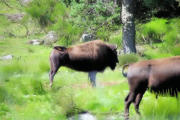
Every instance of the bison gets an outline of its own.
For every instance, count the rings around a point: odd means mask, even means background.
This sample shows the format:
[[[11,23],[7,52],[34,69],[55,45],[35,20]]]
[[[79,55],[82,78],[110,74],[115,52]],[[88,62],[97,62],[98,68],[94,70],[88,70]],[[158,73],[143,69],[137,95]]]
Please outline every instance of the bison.
[[[50,55],[50,73],[49,71],[50,86],[52,86],[54,77],[56,73],[61,66],[64,66],[78,71],[87,72],[90,79],[90,81],[93,87],[97,86],[96,85],[96,73],[98,72],[102,72],[104,71],[106,67],[110,67],[113,71],[115,69],[116,65],[118,62],[117,52],[116,51],[117,47],[118,46],[105,43],[103,41],[99,40],[96,40],[92,41],[84,43],[67,48],[62,46],[55,46],[52,51]]]
[[[139,109],[139,105],[144,94],[147,89],[149,89],[149,90],[157,95],[161,94],[163,95],[178,96],[178,94],[177,94],[180,90],[180,56],[175,56],[177,57],[172,57],[168,58],[151,60],[142,61],[135,63],[130,64],[128,65],[124,65],[122,71],[123,76],[127,77],[130,91],[125,99],[125,117],[128,118],[129,116],[129,107],[132,102],[133,102],[135,107],[136,113],[140,114]],[[124,71],[125,68],[128,68],[126,74]]]

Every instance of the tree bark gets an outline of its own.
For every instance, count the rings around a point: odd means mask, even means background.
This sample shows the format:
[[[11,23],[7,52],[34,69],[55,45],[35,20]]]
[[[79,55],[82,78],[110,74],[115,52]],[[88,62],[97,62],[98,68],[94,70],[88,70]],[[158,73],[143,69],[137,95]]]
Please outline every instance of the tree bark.
[[[135,42],[135,31],[134,16],[134,7],[133,9],[134,4],[134,0],[122,0],[122,13],[121,15],[123,27],[122,31],[123,33],[122,39],[123,41],[123,49],[125,54],[134,53],[136,53]]]

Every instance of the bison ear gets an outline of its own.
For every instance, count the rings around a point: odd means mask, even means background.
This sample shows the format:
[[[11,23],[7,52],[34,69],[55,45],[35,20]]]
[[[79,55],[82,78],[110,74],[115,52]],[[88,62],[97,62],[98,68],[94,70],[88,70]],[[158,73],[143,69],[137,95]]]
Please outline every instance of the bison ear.
[[[56,46],[53,48],[59,51],[65,51],[67,48],[63,46]]]

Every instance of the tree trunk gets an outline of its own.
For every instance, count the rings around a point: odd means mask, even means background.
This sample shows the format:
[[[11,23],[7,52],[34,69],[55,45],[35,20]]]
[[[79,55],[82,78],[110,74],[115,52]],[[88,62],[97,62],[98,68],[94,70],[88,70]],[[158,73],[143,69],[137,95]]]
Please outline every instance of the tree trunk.
[[[121,15],[123,27],[123,37],[122,35],[123,45],[124,53],[127,54],[132,53],[136,53],[135,42],[135,31],[134,16],[133,14],[134,10],[133,5],[134,7],[134,0],[122,0],[122,13]]]
[[[118,5],[117,0],[114,0],[114,4],[117,5],[117,3]]]

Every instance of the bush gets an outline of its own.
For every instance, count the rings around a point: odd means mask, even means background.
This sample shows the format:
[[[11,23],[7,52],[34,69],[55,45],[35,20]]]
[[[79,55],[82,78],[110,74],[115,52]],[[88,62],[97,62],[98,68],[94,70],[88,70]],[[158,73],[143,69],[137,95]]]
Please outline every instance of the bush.
[[[10,110],[8,106],[6,104],[2,103],[0,105],[0,119],[1,117],[1,116],[6,115],[9,111],[10,113]]]
[[[140,59],[139,58],[136,54],[124,54],[126,55],[119,56],[119,65],[121,66],[125,64],[128,64],[136,62]]]
[[[7,27],[10,23],[8,19],[4,16],[0,15],[0,22],[1,20],[0,29],[0,34],[4,34],[4,31],[3,33],[4,29],[7,29]]]
[[[33,91],[33,93],[36,95],[42,95],[46,94],[46,92],[42,83],[40,80],[33,80],[32,79],[31,84]]]
[[[5,87],[0,86],[0,103],[14,103],[15,101],[15,97],[10,93],[8,91]]]
[[[39,24],[43,27],[47,26],[57,21],[55,20],[60,16],[64,16],[65,12],[64,14],[65,9],[64,11],[65,7],[62,4],[62,3],[57,0],[36,0],[32,1],[26,9],[26,12],[31,15],[31,16],[37,20],[38,20]]]
[[[75,114],[78,113],[78,109],[79,110],[76,105],[74,99],[74,95],[72,91],[72,88],[67,86],[63,87],[57,91],[52,94],[52,97],[54,106],[59,106],[56,108],[60,110],[57,111],[61,111],[61,114],[67,115],[71,114]]]
[[[118,45],[118,47],[122,47],[122,33],[123,32],[119,31],[116,33],[111,35],[108,42],[114,44]]]
[[[66,21],[60,21],[58,22],[51,27],[50,29],[57,31],[59,39],[58,42],[58,44],[66,46],[72,45],[73,42],[74,44],[74,42],[79,40],[79,37],[83,30],[82,28],[77,27],[74,25]]]
[[[159,19],[155,18],[151,21],[145,24],[141,25],[137,25],[136,40],[136,42],[140,44],[142,43],[146,43],[151,45],[152,47],[153,43],[155,43],[159,42],[162,43],[161,46],[158,46],[161,48],[162,52],[171,53],[175,55],[177,55],[177,47],[175,51],[174,46],[180,43],[180,32],[179,34],[180,28],[180,20],[179,18],[173,19],[168,19],[170,20],[164,19]]]
[[[81,28],[78,27],[72,24],[69,20],[70,19],[67,12],[70,10],[60,1],[58,0],[35,0],[26,8],[26,12],[33,18],[38,21],[38,22],[41,26],[43,28],[46,30],[53,30],[57,32],[58,34],[58,43],[62,45],[67,46],[72,44],[72,42],[79,40],[79,36],[81,33]]]
[[[102,39],[106,40],[109,35],[107,32],[107,29],[111,29],[109,28],[114,25],[120,24],[120,8],[112,2],[109,3],[104,1],[90,2],[87,0],[82,0],[78,3],[76,2],[72,2],[71,6],[71,10],[70,15],[72,19],[71,20],[72,23],[79,27],[83,28],[88,32],[93,33],[91,32],[95,33],[97,32],[98,37]],[[104,33],[105,32],[107,33]]]
[[[100,28],[96,31],[98,32],[96,33],[98,38],[105,41],[108,41],[110,36],[110,31],[109,31],[104,27]]]
[[[150,48],[152,47],[147,48],[147,49],[144,54],[144,57],[147,59],[155,59],[160,58],[171,57],[172,55],[172,54],[165,52],[164,48],[163,48],[160,46],[159,45],[160,49]]]
[[[149,43],[147,44],[151,43],[162,42],[162,36],[166,33],[168,28],[167,27],[167,20],[165,19],[153,19],[153,20],[141,26],[140,26],[139,30],[140,29],[138,34],[137,35],[138,39],[136,39],[140,42],[139,40],[143,41],[143,43]],[[138,38],[140,37],[141,39]]]
[[[166,33],[163,37],[163,39],[162,37],[164,43],[163,46],[164,50],[166,50],[168,52],[172,53],[175,45],[179,44],[180,42],[180,32],[179,34],[180,28],[180,23],[179,25],[180,19],[172,19],[168,22],[170,22],[168,28],[167,32]]]
[[[174,55],[180,55],[180,45],[175,46],[173,49],[172,47],[171,53]]]

